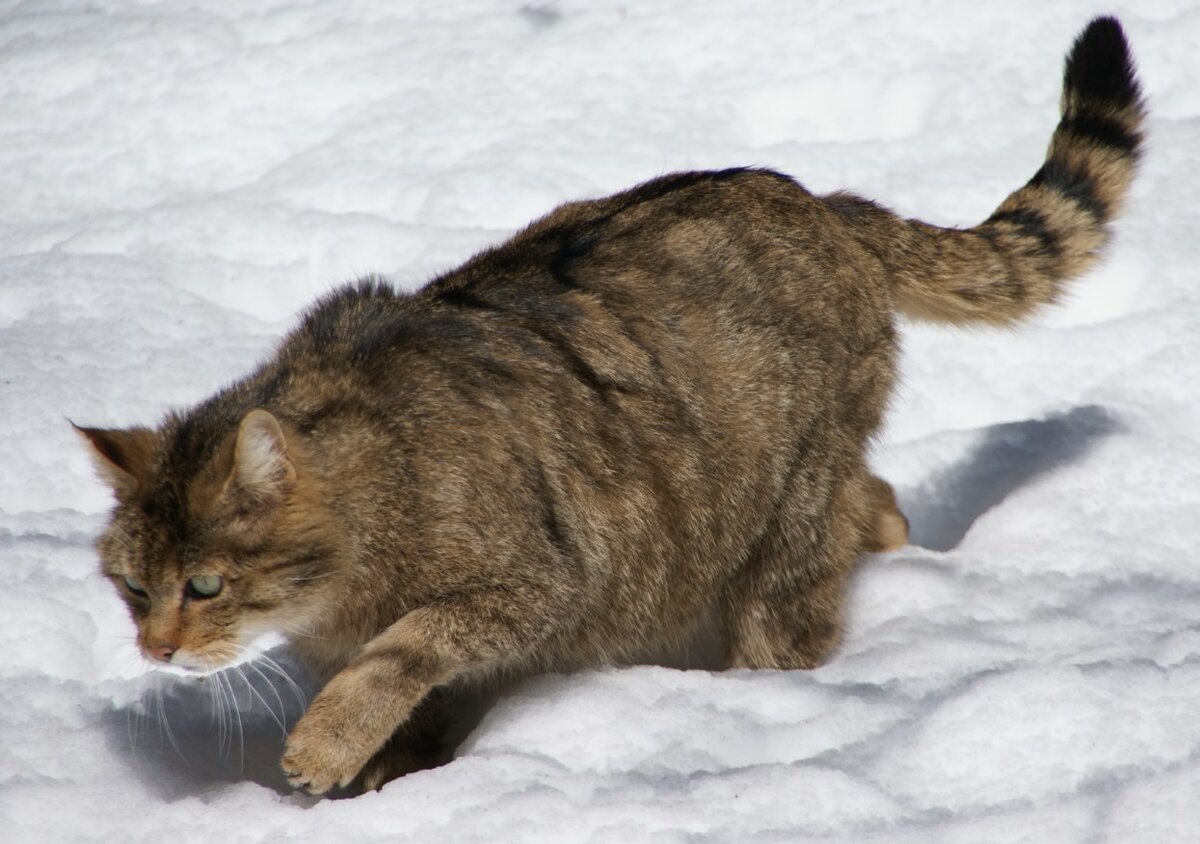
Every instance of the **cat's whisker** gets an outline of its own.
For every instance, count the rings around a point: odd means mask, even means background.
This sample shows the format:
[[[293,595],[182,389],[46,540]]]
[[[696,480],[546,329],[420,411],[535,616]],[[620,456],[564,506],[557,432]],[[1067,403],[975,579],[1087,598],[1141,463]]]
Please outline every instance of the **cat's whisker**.
[[[265,674],[252,662],[246,664],[247,666],[262,678],[266,683],[276,698],[280,708],[281,719],[280,725],[286,735],[287,729],[283,722],[286,720],[286,708],[279,693],[271,679]]]
[[[133,731],[132,738],[133,746],[136,747],[140,740],[148,713],[146,709],[146,696],[151,692],[146,683],[146,675],[138,675],[138,699],[130,708],[133,719]]]
[[[231,682],[228,676],[224,676],[224,672],[222,672],[222,678],[228,689],[231,698],[233,702],[233,714],[236,720],[239,742],[239,772],[244,772],[244,733],[239,704]]]
[[[148,673],[144,673],[138,676],[138,695],[137,710],[135,714],[135,741],[143,741],[148,731],[151,717],[148,701],[152,688],[153,677]]]
[[[228,725],[228,721],[224,697],[215,678],[211,678],[210,689],[213,701],[214,711],[218,720],[218,750],[222,752],[227,739]]]
[[[218,751],[223,752],[226,739],[226,724],[225,699],[216,675],[209,675],[210,687],[210,693],[212,698],[213,710],[217,718],[218,730]]]
[[[215,670],[219,666],[233,661],[241,654],[242,650],[236,643],[221,640],[210,647],[211,655],[202,656],[206,669]]]
[[[272,658],[265,654],[263,654],[258,658],[262,660],[264,666],[281,677],[288,685],[302,708],[306,710],[308,703],[307,698],[300,686],[295,682],[288,672],[284,669]]]
[[[171,745],[185,764],[191,766],[179,745],[170,726],[163,700],[162,691],[161,687],[156,688],[157,705],[160,722],[160,742],[161,740],[161,731],[164,727]]]
[[[223,677],[219,672],[212,675],[216,681],[218,690],[221,694],[227,719],[226,745],[224,751],[227,755],[232,752],[232,740],[234,735],[236,704],[232,697],[231,692],[227,687]]]
[[[156,721],[159,733],[159,749],[162,750],[163,746],[164,733],[163,728],[163,708],[161,694],[161,689],[156,687],[153,691],[155,696],[157,716]]]
[[[289,578],[288,582],[293,583],[312,582],[310,581],[320,580],[331,576],[337,572],[334,571],[330,571],[315,575]]]
[[[287,716],[287,712],[283,710],[283,705],[281,700],[280,705],[280,714],[277,716],[260,691],[254,687],[243,668],[245,667],[240,665],[235,667],[238,669],[238,674],[253,698],[257,698],[271,718],[278,725],[285,735],[287,735],[287,728],[283,724],[283,718]],[[253,699],[251,703],[253,706]]]
[[[307,638],[319,641],[327,641],[326,637],[318,636],[311,632],[311,628],[303,627],[295,623],[284,622],[280,623],[284,631],[296,636]]]
[[[311,622],[306,625],[297,621],[278,618],[273,618],[270,623],[270,628],[271,632],[281,632],[295,636],[308,638],[319,641],[326,641],[328,638],[317,635],[312,631],[315,627],[315,622]]]
[[[254,698],[257,698],[278,725],[285,735],[287,731],[280,716],[276,716],[274,711],[263,697],[253,686],[247,678],[241,666],[236,666],[235,669],[243,682]],[[282,714],[282,704],[281,706],[281,716]]]
[[[205,677],[200,679],[204,685],[208,694],[209,700],[209,725],[211,726],[215,724],[217,719],[216,714],[216,709],[214,703],[214,697],[212,684],[208,680],[209,678]]]
[[[210,683],[211,693],[213,697],[214,709],[218,719],[218,737],[217,747],[219,752],[224,753],[226,738],[226,716],[225,699],[216,675],[208,675],[207,679]]]
[[[228,713],[228,708],[225,696],[218,680],[214,677],[213,684],[214,694],[216,698],[220,720],[218,750],[224,754],[228,745],[231,741],[231,719]]]
[[[136,755],[136,749],[140,723],[144,709],[144,703],[146,691],[145,680],[145,675],[139,675],[137,679],[137,701],[126,708],[127,733],[129,738],[131,755]]]

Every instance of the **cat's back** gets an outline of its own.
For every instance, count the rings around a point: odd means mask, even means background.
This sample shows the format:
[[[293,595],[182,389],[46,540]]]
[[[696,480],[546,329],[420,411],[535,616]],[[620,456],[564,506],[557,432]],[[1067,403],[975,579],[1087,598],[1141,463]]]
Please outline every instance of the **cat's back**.
[[[716,442],[742,444],[738,458],[768,460],[816,418],[875,417],[890,376],[894,347],[887,287],[869,278],[881,270],[856,240],[847,218],[786,177],[769,171],[741,170],[672,174],[611,197],[564,205],[511,238],[413,293],[398,292],[379,279],[368,279],[330,294],[311,309],[281,348],[282,367],[311,374],[303,380],[309,393],[348,394],[388,415],[417,414],[446,434],[514,428],[528,441],[566,431],[572,441],[644,461],[661,439],[664,450],[707,452]]]

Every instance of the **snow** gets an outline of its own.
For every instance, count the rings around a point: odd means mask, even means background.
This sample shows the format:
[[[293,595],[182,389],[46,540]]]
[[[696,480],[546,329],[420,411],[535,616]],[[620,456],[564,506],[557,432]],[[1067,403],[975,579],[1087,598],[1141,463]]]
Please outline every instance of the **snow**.
[[[1198,314],[1200,94],[1200,4],[1193,0],[955,3],[945,0],[820,3],[569,0],[544,3],[116,0],[7,0],[0,7],[0,563],[10,582],[0,593],[0,841],[643,841],[1181,841],[1200,830],[1200,565],[1200,326]],[[912,546],[865,561],[853,585],[846,642],[829,665],[808,673],[682,671],[662,664],[533,678],[465,707],[455,761],[353,800],[316,800],[282,788],[279,717],[297,718],[300,696],[265,664],[203,684],[144,672],[123,607],[98,574],[93,543],[110,502],[64,418],[95,425],[143,423],[204,397],[263,357],[300,307],[338,282],[377,271],[410,288],[566,199],[609,193],[671,169],[763,164],[790,172],[815,191],[849,187],[905,213],[948,226],[975,223],[1036,170],[1055,120],[1061,59],[1075,33],[1097,12],[1116,12],[1127,26],[1150,98],[1149,152],[1107,264],[1078,283],[1069,302],[1016,331],[964,331],[905,324],[904,379],[874,458],[913,521]],[[215,695],[237,698],[241,726],[213,716]],[[685,664],[712,666],[701,643]]]

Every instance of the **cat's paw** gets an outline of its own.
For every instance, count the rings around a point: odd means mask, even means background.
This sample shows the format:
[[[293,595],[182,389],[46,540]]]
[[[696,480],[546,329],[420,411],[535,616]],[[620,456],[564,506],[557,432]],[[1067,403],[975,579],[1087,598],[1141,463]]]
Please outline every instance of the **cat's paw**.
[[[323,794],[336,786],[344,787],[352,781],[371,756],[370,750],[363,752],[351,741],[347,741],[343,732],[336,723],[311,711],[300,720],[289,737],[280,763],[290,785],[316,795]]]

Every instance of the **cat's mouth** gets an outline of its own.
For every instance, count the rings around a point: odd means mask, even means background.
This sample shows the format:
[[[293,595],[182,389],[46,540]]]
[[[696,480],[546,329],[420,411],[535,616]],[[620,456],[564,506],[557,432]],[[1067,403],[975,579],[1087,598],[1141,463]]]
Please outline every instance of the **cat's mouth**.
[[[208,675],[251,662],[283,642],[283,638],[278,634],[267,632],[246,633],[242,631],[236,641],[224,639],[214,641],[199,647],[181,647],[175,650],[167,662],[155,660],[146,655],[156,667],[167,672],[192,677]]]
[[[142,644],[140,649],[143,657],[155,667],[170,673],[196,675],[215,673],[238,663],[246,648],[236,643],[222,638],[200,644],[192,643],[178,643],[173,647],[169,645],[149,646]]]
[[[231,666],[234,662],[233,656],[226,655],[220,656],[202,654],[181,649],[173,655],[169,666],[181,669],[191,675],[204,675],[214,673]]]

